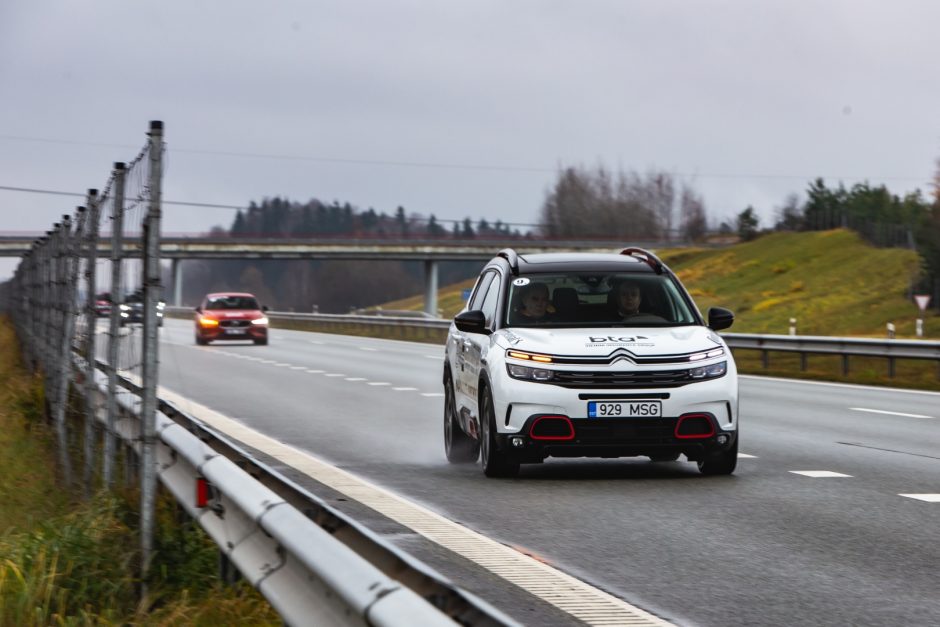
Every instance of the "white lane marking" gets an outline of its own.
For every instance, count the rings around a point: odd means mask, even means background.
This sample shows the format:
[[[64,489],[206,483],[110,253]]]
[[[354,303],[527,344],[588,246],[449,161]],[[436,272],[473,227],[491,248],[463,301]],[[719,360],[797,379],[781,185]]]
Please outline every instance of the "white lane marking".
[[[940,494],[899,494],[899,496],[904,497],[915,499],[927,502],[936,503],[940,503]]]
[[[855,411],[889,415],[921,419],[932,419],[935,417],[924,415],[898,412],[866,408],[856,407],[849,407],[848,409]]]
[[[364,381],[368,380],[367,379],[359,377],[349,377],[344,379],[347,381],[354,382]]]
[[[742,453],[738,453],[738,458],[741,459],[756,459],[757,457],[758,456]]]
[[[291,365],[287,363],[277,362],[275,362],[274,365],[278,367],[290,367]]]
[[[160,387],[158,396],[178,405],[209,425],[238,440],[281,461],[323,484],[372,509],[446,549],[471,561],[499,577],[556,607],[579,621],[589,624],[599,624],[666,627],[672,624],[515,549],[500,543],[316,457],[276,440],[207,407]]]
[[[260,363],[271,364],[275,364],[278,363],[273,360],[262,359],[261,358]]]
[[[323,370],[311,369],[307,369],[306,372],[313,374],[320,374],[324,372]]]
[[[805,471],[788,471],[791,473],[814,478],[828,478],[851,477],[853,476],[831,471],[819,470],[809,470]]]
[[[369,382],[368,385],[373,386],[387,386],[391,385],[390,383],[386,382]]]
[[[428,397],[442,397],[445,395],[442,393],[422,393],[421,396]]]
[[[438,360],[442,359],[442,356],[430,355],[425,355],[424,357],[428,359],[433,359]]]
[[[290,369],[295,370],[305,370],[307,369],[303,366],[291,366]]]
[[[396,387],[392,388],[395,391],[417,391],[417,388],[411,387]]]
[[[318,345],[322,345],[325,343],[321,341],[317,341],[309,340],[310,345],[311,344]]]
[[[880,391],[893,394],[899,393],[918,394],[940,396],[940,392],[880,386],[869,386],[854,384],[793,379],[756,375],[743,375],[738,375],[739,379],[752,379],[758,381],[775,381],[788,383],[823,386],[838,387],[871,391]]]
[[[341,373],[327,373],[323,376],[330,377],[345,377],[345,374]]]
[[[359,347],[359,350],[373,352],[377,352],[378,350],[379,349],[368,347]]]

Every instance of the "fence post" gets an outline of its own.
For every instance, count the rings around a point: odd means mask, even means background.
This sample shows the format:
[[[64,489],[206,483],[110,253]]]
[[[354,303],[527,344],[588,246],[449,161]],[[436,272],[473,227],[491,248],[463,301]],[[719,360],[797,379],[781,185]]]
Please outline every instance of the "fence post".
[[[108,349],[107,357],[108,369],[107,413],[104,437],[102,478],[104,483],[108,488],[112,487],[116,450],[116,439],[115,428],[117,413],[117,380],[119,336],[120,305],[123,301],[122,294],[123,289],[122,278],[122,248],[125,181],[125,163],[114,163],[112,200],[111,266],[111,309],[109,318]]]
[[[144,224],[144,241],[142,246],[144,271],[144,291],[142,393],[141,416],[142,427],[141,460],[141,524],[142,580],[146,590],[146,580],[152,558],[156,491],[155,423],[158,353],[158,322],[156,313],[161,283],[159,248],[161,209],[161,189],[163,138],[163,123],[153,120],[150,124],[149,143],[149,205]]]
[[[60,462],[65,483],[71,486],[73,481],[68,445],[66,418],[69,384],[72,368],[72,345],[75,317],[77,277],[79,264],[76,244],[80,243],[85,221],[85,207],[77,208],[78,218],[73,232],[69,216],[65,216],[59,230],[58,244],[59,272],[61,277],[59,293],[61,327],[55,367],[57,373],[55,394],[55,424],[59,446]]]
[[[100,203],[97,190],[89,188],[87,199],[88,212],[86,218],[84,241],[86,272],[86,301],[84,310],[86,331],[82,352],[85,358],[84,405],[84,466],[83,485],[87,496],[93,492],[93,479],[95,464],[95,435],[97,415],[97,386],[95,382],[96,311],[95,307],[97,250]]]

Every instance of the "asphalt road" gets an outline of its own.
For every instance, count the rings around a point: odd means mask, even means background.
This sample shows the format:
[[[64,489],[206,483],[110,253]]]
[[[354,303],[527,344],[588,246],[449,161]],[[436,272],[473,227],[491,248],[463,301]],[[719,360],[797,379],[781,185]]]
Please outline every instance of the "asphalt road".
[[[442,346],[272,329],[270,346],[233,343],[195,347],[190,322],[168,320],[161,332],[161,385],[393,491],[503,543],[520,548],[570,574],[674,623],[685,625],[940,625],[940,503],[904,495],[940,495],[940,394],[742,377],[742,454],[735,476],[703,478],[691,462],[651,463],[645,459],[555,461],[524,467],[517,479],[487,480],[477,465],[448,465],[442,445]],[[363,506],[337,496],[337,504],[473,592],[527,624],[567,624],[573,619],[480,567],[426,542]],[[329,498],[332,491],[286,467],[286,473]],[[807,476],[807,471],[824,471],[848,476]]]

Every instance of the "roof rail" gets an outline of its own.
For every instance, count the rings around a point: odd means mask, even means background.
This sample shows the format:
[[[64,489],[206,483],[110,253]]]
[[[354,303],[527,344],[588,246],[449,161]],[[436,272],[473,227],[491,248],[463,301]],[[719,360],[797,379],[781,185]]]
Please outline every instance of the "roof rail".
[[[664,267],[665,267],[663,263],[656,255],[649,251],[642,248],[633,247],[623,248],[620,254],[630,256],[642,260],[654,270],[658,274],[662,274]]]
[[[513,275],[518,275],[518,256],[514,249],[510,248],[505,248],[498,252],[497,256],[506,259],[510,267],[510,269]]]

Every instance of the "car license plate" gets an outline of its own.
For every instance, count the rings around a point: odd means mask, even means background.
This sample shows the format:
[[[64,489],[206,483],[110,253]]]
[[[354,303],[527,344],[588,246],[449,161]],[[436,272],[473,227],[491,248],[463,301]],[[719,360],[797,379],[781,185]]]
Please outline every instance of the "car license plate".
[[[247,333],[247,329],[236,328],[234,329],[229,329],[228,328],[227,333],[233,335],[243,335]]]
[[[632,418],[653,417],[662,417],[661,401],[629,400],[612,400],[610,401],[589,401],[588,406],[588,418],[617,418],[628,417]]]

